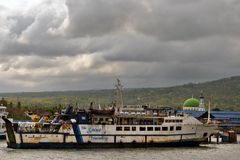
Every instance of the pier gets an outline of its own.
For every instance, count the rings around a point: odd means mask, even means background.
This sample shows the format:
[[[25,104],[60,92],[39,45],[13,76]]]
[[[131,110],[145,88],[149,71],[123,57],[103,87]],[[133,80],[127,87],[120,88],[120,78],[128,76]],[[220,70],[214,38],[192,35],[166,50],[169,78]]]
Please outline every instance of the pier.
[[[223,143],[237,143],[237,132],[233,130],[230,130],[226,131],[219,131],[213,134],[208,138],[207,142],[210,143],[218,143],[216,144]]]

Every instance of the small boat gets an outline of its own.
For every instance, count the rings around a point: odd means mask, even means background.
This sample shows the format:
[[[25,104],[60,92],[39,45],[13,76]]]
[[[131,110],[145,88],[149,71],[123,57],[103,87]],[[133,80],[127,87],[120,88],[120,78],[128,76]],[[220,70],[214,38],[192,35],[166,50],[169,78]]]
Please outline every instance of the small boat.
[[[217,126],[211,123],[203,123],[191,116],[186,114],[161,114],[162,110],[160,108],[157,112],[156,107],[151,113],[151,108],[143,107],[142,112],[132,109],[130,113],[124,112],[115,112],[112,115],[114,109],[104,110],[91,110],[93,109],[75,111],[73,106],[69,106],[64,113],[57,116],[50,122],[46,122],[42,121],[38,122],[23,122],[13,123],[3,116],[3,118],[6,124],[7,134],[7,145],[11,148],[90,148],[101,148],[124,147],[149,147],[172,146],[196,146],[205,141],[210,135],[214,133]]]
[[[7,111],[6,113],[6,107],[4,106],[0,106],[0,139],[5,139],[5,135],[6,129],[4,119],[3,121],[2,117],[7,117],[8,113]]]

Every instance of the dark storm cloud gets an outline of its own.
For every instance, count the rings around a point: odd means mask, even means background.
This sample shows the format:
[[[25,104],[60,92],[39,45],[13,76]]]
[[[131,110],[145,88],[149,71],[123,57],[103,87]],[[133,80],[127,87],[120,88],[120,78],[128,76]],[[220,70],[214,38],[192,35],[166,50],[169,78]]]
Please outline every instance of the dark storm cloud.
[[[33,6],[26,10],[21,9],[15,10],[0,6],[0,57],[2,61],[0,65],[0,71],[6,80],[1,84],[13,86],[11,90],[16,90],[17,86],[21,84],[21,90],[63,90],[97,88],[108,88],[113,86],[111,82],[117,77],[125,80],[128,87],[167,86],[177,84],[209,80],[239,74],[240,47],[240,2],[236,0],[153,0],[83,0],[79,1],[73,0],[43,0],[37,6]]]
[[[36,40],[36,41],[32,39],[28,44],[24,43],[14,42],[9,42],[4,45],[0,50],[1,53],[8,55],[36,55],[48,57],[52,57],[66,55],[75,55],[80,53],[84,51],[79,47],[81,47],[79,43],[74,40],[70,40],[66,41],[65,40],[60,38],[58,39],[52,38],[54,39],[48,38],[50,39],[44,39]]]
[[[129,15],[139,4],[134,0],[126,1],[128,0],[116,0],[112,1],[108,0],[100,0],[96,1],[92,0],[85,0],[79,1],[67,0],[66,5],[68,6],[69,16],[69,26],[67,31],[69,35],[74,37],[83,36],[100,36],[106,34],[110,32],[114,32],[120,29],[124,26],[127,21]]]
[[[9,20],[13,20],[15,23],[13,27],[11,28],[12,34],[16,34],[17,36],[22,35],[20,34],[28,28],[26,27],[32,26],[30,25],[34,22],[34,18],[30,16],[28,17],[17,15],[16,15],[12,17],[9,17]]]
[[[105,53],[104,58],[108,61],[124,61],[129,62],[133,61],[138,62],[167,62],[176,61],[180,63],[203,63],[207,62],[218,61],[227,56],[226,53],[230,53],[233,45],[227,39],[219,39],[214,37],[197,40],[191,42],[181,41],[172,41],[168,42],[160,41],[152,37],[134,36],[126,36],[122,37],[118,36],[115,43],[122,45],[113,46],[113,49]],[[214,41],[214,45],[211,43]]]
[[[195,40],[201,38],[205,38],[210,36],[229,35],[239,35],[240,32],[238,28],[240,24],[238,19],[239,17],[239,9],[240,5],[236,4],[232,1],[230,2],[222,0],[214,0],[210,1],[206,0],[196,1],[185,1],[185,3],[182,3],[174,1],[162,1],[155,0],[147,2],[149,8],[149,12],[144,12],[140,11],[135,14],[136,18],[133,18],[133,22],[137,30],[143,33],[148,35],[155,36],[164,41],[174,41]]]

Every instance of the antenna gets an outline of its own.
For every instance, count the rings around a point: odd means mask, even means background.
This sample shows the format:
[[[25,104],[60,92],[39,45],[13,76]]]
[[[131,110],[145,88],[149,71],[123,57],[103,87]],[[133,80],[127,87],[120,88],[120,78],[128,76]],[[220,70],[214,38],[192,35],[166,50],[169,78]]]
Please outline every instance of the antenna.
[[[208,115],[207,124],[211,123],[210,114],[210,112],[211,108],[210,110],[211,106],[210,102],[209,100],[208,111]]]
[[[117,101],[116,104],[119,109],[122,108],[123,108],[123,97],[122,93],[123,87],[119,79],[117,79],[117,84],[115,85],[116,87],[117,100],[115,101]]]

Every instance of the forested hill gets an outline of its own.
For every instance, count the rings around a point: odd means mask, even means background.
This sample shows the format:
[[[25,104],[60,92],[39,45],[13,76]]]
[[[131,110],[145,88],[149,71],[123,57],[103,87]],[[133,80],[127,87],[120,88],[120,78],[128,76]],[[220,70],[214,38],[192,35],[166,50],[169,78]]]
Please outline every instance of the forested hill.
[[[202,90],[205,97],[206,104],[211,97],[212,108],[218,108],[224,110],[229,110],[240,111],[240,75],[235,77],[226,78],[218,80],[202,83],[191,83],[179,86],[170,87],[164,88],[146,88],[128,89],[124,89],[124,104],[146,104],[162,106],[170,106],[176,108],[182,106],[184,100],[193,96],[193,97],[198,98]],[[84,107],[88,107],[92,100],[96,105],[101,104],[102,106],[110,104],[115,100],[115,90],[90,90],[88,91],[82,91],[40,92],[33,92],[11,93],[0,93],[0,97],[4,97],[8,103],[12,102],[11,106],[12,105],[16,105],[19,100],[23,106],[32,107],[52,107],[57,106],[60,104],[63,106],[71,103],[75,104],[79,104]]]

